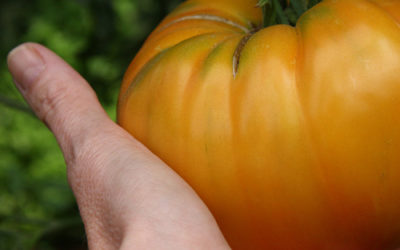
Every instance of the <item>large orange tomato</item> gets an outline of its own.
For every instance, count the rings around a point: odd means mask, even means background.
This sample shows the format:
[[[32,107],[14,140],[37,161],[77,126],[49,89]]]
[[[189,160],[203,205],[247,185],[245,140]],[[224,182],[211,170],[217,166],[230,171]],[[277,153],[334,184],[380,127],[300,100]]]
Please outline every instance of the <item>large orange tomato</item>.
[[[175,170],[191,185],[210,208],[231,246],[235,249],[391,249],[400,246],[400,0],[325,0],[302,15],[296,26],[276,25],[257,30],[263,20],[261,8],[256,8],[257,0],[189,0],[181,5],[164,20],[150,36],[131,64],[124,78],[119,101],[118,122]]]

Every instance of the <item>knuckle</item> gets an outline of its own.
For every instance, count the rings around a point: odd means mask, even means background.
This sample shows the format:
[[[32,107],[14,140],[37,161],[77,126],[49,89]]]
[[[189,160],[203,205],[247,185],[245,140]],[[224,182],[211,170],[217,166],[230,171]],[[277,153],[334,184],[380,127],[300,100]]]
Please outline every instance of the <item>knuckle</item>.
[[[36,99],[33,104],[34,108],[39,119],[48,124],[55,116],[60,110],[60,106],[61,106],[67,94],[71,94],[67,87],[67,84],[61,84],[58,82],[59,80],[44,79],[33,86],[31,91],[35,93]]]
[[[107,135],[103,133],[99,133],[93,130],[88,132],[80,137],[71,147],[71,151],[66,159],[68,170],[68,178],[72,186],[78,187],[84,185],[85,188],[90,187],[96,189],[100,187],[106,175],[106,172],[108,168],[110,155],[109,148],[107,144]]]
[[[71,146],[71,150],[70,157],[66,160],[68,168],[68,176],[71,186],[83,186],[87,188],[101,190],[107,182],[106,180],[110,178],[121,166],[123,167],[130,163],[133,158],[129,144],[130,140],[126,139],[123,133],[115,129],[115,127],[106,125],[99,129],[94,129],[81,136],[78,141]]]
[[[73,148],[73,154],[70,154],[70,158],[66,158],[68,179],[71,186],[74,190],[99,190],[99,186],[102,174],[101,171],[103,169],[101,160],[98,158],[102,157],[97,145],[93,144],[88,147],[79,148],[75,146]]]

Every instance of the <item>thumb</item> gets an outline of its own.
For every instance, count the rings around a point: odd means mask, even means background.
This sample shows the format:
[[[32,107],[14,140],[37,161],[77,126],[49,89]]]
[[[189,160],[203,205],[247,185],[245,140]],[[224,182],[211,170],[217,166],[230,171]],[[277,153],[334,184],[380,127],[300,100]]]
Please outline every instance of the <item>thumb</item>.
[[[11,73],[18,88],[37,116],[51,129],[62,149],[68,163],[68,157],[73,157],[80,144],[82,144],[88,137],[97,133],[101,133],[100,127],[104,128],[108,124],[114,124],[109,118],[101,106],[97,98],[95,93],[87,82],[72,68],[58,56],[43,46],[33,43],[26,43],[19,46],[10,52],[8,56],[8,65]]]
[[[126,247],[145,245],[144,249],[157,249],[165,247],[166,242],[185,249],[192,245],[209,250],[211,245],[227,248],[226,242],[209,210],[190,187],[171,169],[125,131],[110,120],[98,101],[94,92],[86,81],[66,63],[51,51],[40,45],[28,42],[11,51],[8,57],[9,68],[17,86],[38,117],[52,130],[62,148],[67,165],[73,166],[68,170],[71,186],[75,193],[87,231],[89,246],[105,249],[108,246],[117,246],[121,244]],[[79,163],[79,156],[84,156]],[[199,244],[209,247],[200,247]]]

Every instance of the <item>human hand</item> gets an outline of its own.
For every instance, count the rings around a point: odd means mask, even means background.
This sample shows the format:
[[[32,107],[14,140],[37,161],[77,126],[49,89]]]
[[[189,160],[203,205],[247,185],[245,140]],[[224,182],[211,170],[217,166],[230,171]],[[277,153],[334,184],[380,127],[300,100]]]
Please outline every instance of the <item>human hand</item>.
[[[13,50],[8,57],[8,65],[18,88],[35,113],[49,128],[54,134],[63,152],[67,167],[68,181],[75,195],[85,227],[90,249],[225,249],[229,248],[209,210],[191,188],[174,172],[164,163],[124,130],[108,118],[97,99],[96,95],[87,82],[65,62],[51,51],[40,45],[32,43],[26,43]]]

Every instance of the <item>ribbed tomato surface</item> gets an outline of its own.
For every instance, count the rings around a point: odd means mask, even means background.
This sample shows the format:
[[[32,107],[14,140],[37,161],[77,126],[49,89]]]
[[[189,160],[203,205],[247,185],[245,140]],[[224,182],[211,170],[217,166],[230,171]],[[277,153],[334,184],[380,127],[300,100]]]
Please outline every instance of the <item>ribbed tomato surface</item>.
[[[127,71],[121,90],[118,111],[118,122],[177,172],[191,185],[210,208],[229,243],[235,249],[394,249],[400,245],[400,0],[326,0],[306,12],[299,20],[296,26],[278,25],[260,29],[262,14],[255,0],[189,0],[181,5],[162,22],[149,37]]]

